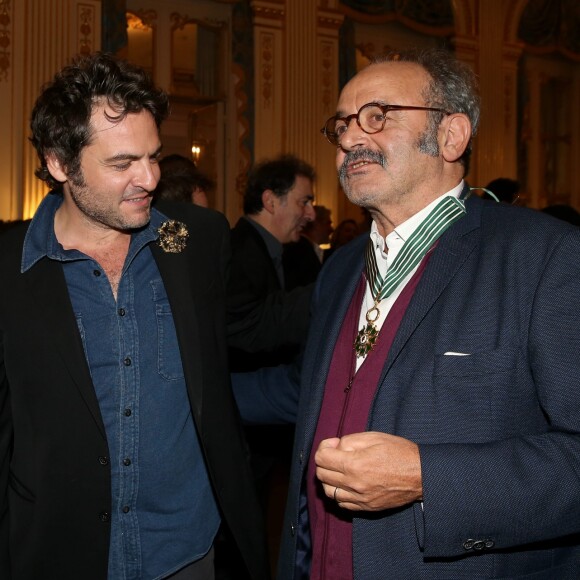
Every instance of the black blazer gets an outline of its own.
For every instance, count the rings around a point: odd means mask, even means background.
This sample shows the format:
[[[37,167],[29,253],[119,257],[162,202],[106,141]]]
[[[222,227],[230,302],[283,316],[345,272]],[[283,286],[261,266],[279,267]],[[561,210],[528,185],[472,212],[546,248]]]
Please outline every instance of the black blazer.
[[[281,287],[274,264],[263,239],[254,226],[242,217],[231,232],[232,257],[228,291],[228,321],[231,367],[232,371],[247,371],[291,361],[298,352],[298,348],[306,338],[309,322],[309,307],[313,284],[287,292]]]
[[[111,506],[109,453],[102,419],[77,328],[61,265],[44,257],[23,275],[19,269],[26,226],[8,231],[0,242],[0,579],[105,580],[107,575]],[[192,412],[217,502],[254,579],[268,578],[266,552],[259,504],[255,495],[239,418],[230,389],[225,330],[225,278],[229,252],[228,222],[218,213],[191,205],[158,204],[161,212],[186,223],[190,234],[185,251],[177,254],[165,253],[156,245],[151,246],[172,307]]]
[[[292,289],[301,286],[307,285],[315,282],[322,265],[317,255],[312,242],[304,236],[301,236],[299,241],[287,244],[284,247],[283,261],[286,289]]]

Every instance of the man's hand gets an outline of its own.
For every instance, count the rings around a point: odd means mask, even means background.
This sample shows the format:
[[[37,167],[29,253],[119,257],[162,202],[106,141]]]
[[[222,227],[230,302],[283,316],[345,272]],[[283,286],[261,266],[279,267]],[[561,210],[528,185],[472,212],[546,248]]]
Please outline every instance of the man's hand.
[[[403,438],[379,432],[364,432],[321,441],[315,455],[316,475],[323,485],[325,494],[338,502],[342,508],[357,511],[378,511],[401,506],[422,499],[422,481],[419,450],[417,444]]]

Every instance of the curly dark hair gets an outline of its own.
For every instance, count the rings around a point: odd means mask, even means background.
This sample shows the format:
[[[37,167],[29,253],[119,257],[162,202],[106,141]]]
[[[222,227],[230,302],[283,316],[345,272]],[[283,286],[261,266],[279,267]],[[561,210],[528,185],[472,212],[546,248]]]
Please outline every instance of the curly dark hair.
[[[265,160],[256,165],[249,174],[246,189],[244,195],[244,214],[249,215],[257,215],[263,208],[262,195],[265,190],[272,190],[277,197],[284,197],[294,185],[298,175],[305,177],[314,183],[316,176],[315,171],[311,165],[293,155],[286,154],[273,159]]]
[[[417,64],[424,68],[432,79],[424,95],[427,106],[442,109],[451,113],[464,113],[470,120],[473,138],[477,133],[480,115],[480,101],[476,76],[474,72],[468,64],[460,61],[448,50],[441,48],[411,49],[398,52],[396,51],[374,57],[370,64],[381,64],[387,62],[407,62]],[[436,134],[436,130],[445,114],[439,112],[429,112],[429,129]],[[464,174],[468,174],[472,145],[471,139],[460,160],[464,167]]]
[[[87,56],[78,57],[56,74],[51,82],[45,85],[33,108],[30,125],[31,129],[30,139],[38,154],[40,166],[34,174],[53,188],[60,184],[50,175],[45,158],[50,154],[54,154],[69,175],[77,175],[80,170],[80,157],[82,149],[90,144],[92,136],[91,115],[95,106],[104,101],[114,114],[107,117],[112,122],[121,122],[127,114],[148,111],[153,117],[158,128],[168,115],[169,107],[167,95],[153,84],[152,80],[143,69],[106,53],[97,52]]]

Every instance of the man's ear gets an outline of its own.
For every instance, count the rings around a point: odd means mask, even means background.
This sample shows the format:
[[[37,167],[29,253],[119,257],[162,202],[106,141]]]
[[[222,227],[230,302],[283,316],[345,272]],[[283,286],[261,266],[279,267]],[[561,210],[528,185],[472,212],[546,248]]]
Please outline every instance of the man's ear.
[[[451,163],[456,161],[462,156],[468,145],[471,137],[471,124],[467,115],[460,113],[454,113],[443,119],[441,126],[443,131],[441,150],[444,160]]]
[[[62,183],[66,182],[68,179],[67,175],[60,161],[54,153],[49,153],[45,158],[47,167],[52,177],[56,180]]]
[[[270,189],[266,189],[262,194],[262,203],[264,208],[268,213],[273,214],[276,206],[277,197],[274,192]]]

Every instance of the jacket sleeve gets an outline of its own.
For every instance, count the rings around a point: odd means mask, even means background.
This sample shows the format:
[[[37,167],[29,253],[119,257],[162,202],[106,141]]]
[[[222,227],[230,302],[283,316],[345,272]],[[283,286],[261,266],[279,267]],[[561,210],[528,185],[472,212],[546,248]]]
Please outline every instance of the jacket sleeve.
[[[553,251],[539,278],[532,303],[527,339],[527,352],[520,353],[520,358],[527,361],[526,375],[531,377],[529,389],[534,392],[546,422],[546,429],[480,443],[421,444],[420,449],[424,494],[423,499],[424,557],[450,557],[468,554],[475,549],[501,550],[578,534],[580,529],[580,377],[580,231],[569,230]]]
[[[296,363],[274,367],[265,367],[253,372],[243,373],[232,373],[232,386],[235,398],[243,421],[248,424],[274,424],[295,423],[297,414],[299,395],[300,376],[299,363]]]
[[[228,345],[249,352],[272,351],[285,346],[299,345],[305,340],[309,323],[309,305],[314,283],[308,286],[298,287],[288,292],[283,290],[270,292],[265,298],[258,300],[249,296],[246,301],[241,294],[229,295],[228,324]]]

